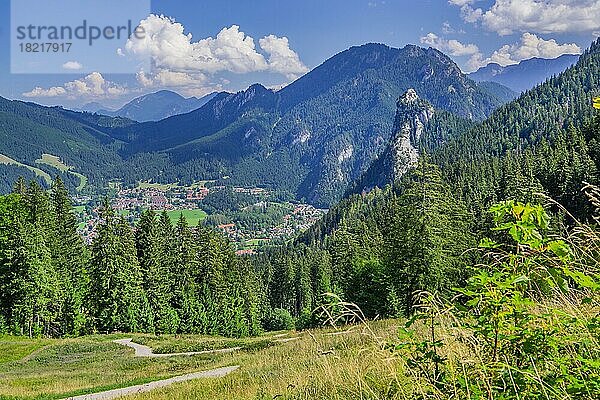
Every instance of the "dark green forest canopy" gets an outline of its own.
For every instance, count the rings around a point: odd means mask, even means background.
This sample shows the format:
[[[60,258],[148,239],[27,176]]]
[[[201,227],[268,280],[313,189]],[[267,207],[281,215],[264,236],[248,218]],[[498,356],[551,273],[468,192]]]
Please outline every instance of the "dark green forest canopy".
[[[229,336],[257,335],[261,330],[262,303],[260,283],[247,262],[236,257],[230,244],[216,232],[205,228],[191,229],[183,217],[174,229],[166,213],[158,216],[151,211],[145,212],[135,230],[104,203],[101,213],[102,221],[90,246],[86,245],[78,234],[68,194],[62,182],[58,179],[48,193],[34,182],[27,186],[21,179],[15,186],[15,193],[0,198],[0,332],[38,336],[78,335],[95,332],[135,332],[219,334]]]
[[[440,166],[446,180],[452,183],[470,207],[480,210],[496,200],[515,196],[513,185],[522,184],[538,188],[574,212],[582,211],[583,197],[578,194],[582,181],[597,182],[600,157],[598,150],[598,116],[591,104],[592,99],[600,90],[600,41],[596,41],[581,57],[577,64],[558,76],[527,92],[516,100],[501,107],[488,119],[481,124],[450,140],[447,144],[436,149],[428,149],[434,162]],[[520,178],[523,182],[514,182]]]
[[[598,181],[598,168],[600,164],[598,122],[597,111],[591,106],[592,98],[600,93],[600,42],[596,41],[581,57],[577,64],[560,75],[549,80],[495,111],[490,118],[479,124],[474,124],[448,113],[437,111],[424,130],[419,145],[422,153],[428,154],[431,162],[439,166],[445,182],[451,185],[473,213],[480,217],[493,202],[503,199],[529,195],[536,191],[543,192],[562,204],[574,213],[581,215],[587,213],[585,197],[579,193],[583,181],[593,183]],[[347,194],[356,193],[387,173],[376,161]],[[338,205],[326,219],[337,219],[333,215],[343,213]],[[389,179],[383,184],[393,184]]]
[[[438,112],[425,128],[421,142],[421,152],[425,154],[416,170],[385,188],[359,194],[354,189],[324,217],[300,237],[288,250],[290,259],[295,260],[307,252],[322,251],[331,264],[332,280],[346,296],[374,314],[393,315],[397,308],[412,304],[409,296],[412,290],[439,289],[442,293],[451,285],[459,285],[465,280],[465,266],[474,264],[465,252],[494,227],[488,209],[497,202],[510,199],[526,202],[540,202],[539,193],[548,195],[581,219],[590,218],[593,210],[581,190],[585,182],[598,184],[600,116],[592,106],[592,98],[600,92],[600,40],[581,57],[577,65],[497,110],[489,119],[480,124],[463,124],[456,117]],[[378,177],[387,175],[376,162],[368,173]],[[458,126],[466,129],[452,136],[444,135],[445,125],[453,129]],[[282,255],[271,257],[271,263],[281,262]],[[360,181],[355,187],[364,188]]]

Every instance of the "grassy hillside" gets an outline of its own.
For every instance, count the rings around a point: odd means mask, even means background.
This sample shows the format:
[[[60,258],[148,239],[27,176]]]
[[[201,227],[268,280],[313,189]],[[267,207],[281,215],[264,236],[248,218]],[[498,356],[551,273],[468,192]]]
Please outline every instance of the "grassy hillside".
[[[81,174],[74,171],[73,170],[74,167],[66,165],[61,161],[60,157],[49,154],[42,154],[41,158],[34,161],[38,164],[43,164],[58,169],[59,171],[68,173],[74,176],[79,179],[79,184],[76,189],[77,191],[81,191],[86,185],[88,181],[87,177]]]
[[[54,399],[76,394],[91,393],[229,365],[241,365],[237,371],[223,378],[193,380],[127,398],[139,400],[232,399],[242,400],[293,399],[330,400],[363,399],[403,399],[500,398],[496,388],[487,387],[499,366],[490,362],[486,347],[468,327],[459,325],[452,318],[456,310],[438,309],[439,314],[432,314],[435,322],[432,327],[429,318],[420,319],[413,325],[405,320],[361,321],[360,311],[350,305],[342,305],[337,312],[351,314],[356,324],[335,329],[330,327],[298,332],[279,332],[257,338],[240,340],[196,335],[170,336],[135,335],[134,342],[151,346],[158,353],[205,350],[241,346],[246,349],[234,353],[217,355],[179,356],[170,358],[134,359],[132,350],[111,342],[119,335],[82,337],[77,339],[35,340],[0,337],[0,348],[15,355],[10,359],[0,360],[0,398],[23,399]],[[540,310],[556,309],[567,319],[577,321],[567,329],[553,333],[572,350],[578,346],[599,346],[598,337],[588,336],[592,333],[587,326],[599,311],[597,304],[576,306],[566,296],[539,306]],[[522,392],[520,397],[513,397],[507,392],[504,398],[539,399],[592,399],[590,392],[575,395],[566,391],[570,383],[565,381],[555,387],[532,387]],[[598,384],[598,372],[593,361],[589,360],[589,380],[581,383],[590,391]],[[534,381],[552,373],[541,360],[530,379]],[[454,379],[453,384],[436,383],[435,373],[443,373],[447,380]],[[576,355],[566,352],[561,365]],[[518,364],[512,364],[513,372],[515,378],[518,374]]]
[[[228,365],[236,365],[247,362],[252,358],[252,354],[261,352],[266,346],[282,347],[281,351],[289,351],[289,347],[272,335],[247,339],[231,339],[202,336],[170,336],[156,337],[148,335],[136,335],[135,342],[152,345],[156,352],[190,351],[190,346],[194,351],[238,347],[243,347],[239,352],[230,354],[209,354],[193,356],[178,356],[170,358],[135,358],[132,349],[113,342],[124,335],[98,335],[71,339],[50,340],[44,339],[28,339],[10,336],[0,336],[0,398],[23,399],[57,399],[80,394],[91,393],[148,382],[191,372],[206,370]]]
[[[38,177],[42,178],[48,185],[51,183],[52,179],[49,174],[37,168],[18,162],[7,156],[0,154],[0,164],[8,165],[12,165],[25,168],[34,173]]]
[[[0,398],[23,399],[39,398],[50,399],[58,399],[80,394],[97,392],[120,387],[124,387],[205,369],[209,369],[232,362],[225,356],[178,357],[174,359],[145,359],[135,358],[131,349],[111,341],[119,336],[93,336],[84,338],[47,341],[22,341],[29,344],[28,350],[38,348],[33,352],[25,353],[23,346],[9,337],[0,337],[0,347],[23,356],[17,360],[0,362],[0,373],[3,378],[0,384]]]

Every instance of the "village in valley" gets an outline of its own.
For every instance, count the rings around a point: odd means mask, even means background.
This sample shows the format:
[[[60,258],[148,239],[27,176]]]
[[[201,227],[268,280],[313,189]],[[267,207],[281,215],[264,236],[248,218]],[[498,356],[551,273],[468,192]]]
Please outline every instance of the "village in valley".
[[[292,201],[283,200],[267,189],[256,187],[251,188],[217,185],[212,182],[203,181],[189,186],[182,186],[171,184],[142,183],[133,188],[122,187],[117,183],[112,183],[109,197],[113,209],[133,224],[138,220],[142,212],[149,209],[159,213],[166,212],[174,225],[183,216],[190,227],[202,225],[210,227],[223,233],[235,245],[238,255],[255,255],[260,247],[269,244],[283,244],[308,228],[324,215],[327,210],[316,208],[310,205]],[[95,237],[96,227],[100,221],[99,202],[89,197],[77,197],[75,201],[80,233],[89,243]]]

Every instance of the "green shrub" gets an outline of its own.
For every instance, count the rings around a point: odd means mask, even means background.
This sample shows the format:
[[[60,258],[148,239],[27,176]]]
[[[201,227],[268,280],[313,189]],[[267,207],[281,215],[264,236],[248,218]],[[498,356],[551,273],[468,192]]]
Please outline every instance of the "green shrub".
[[[309,308],[304,308],[296,319],[295,324],[296,329],[301,330],[313,328],[318,325],[317,320],[313,312]]]
[[[286,310],[277,308],[271,311],[264,323],[265,330],[269,331],[290,330],[295,330],[295,325],[294,320],[290,313]]]
[[[478,265],[465,287],[455,289],[459,296],[451,301],[438,300],[434,295],[425,296],[419,310],[401,331],[400,342],[389,346],[416,373],[423,385],[415,385],[436,398],[446,398],[445,393],[453,392],[459,398],[546,399],[593,398],[600,388],[599,347],[600,328],[597,322],[598,274],[600,237],[594,227],[580,225],[564,239],[548,235],[550,215],[540,206],[507,201],[490,208],[496,224],[495,231],[506,233],[506,240],[498,242],[486,238],[479,246],[485,253],[483,265]],[[425,328],[426,335],[418,334],[418,325]],[[454,332],[442,336],[439,332]],[[453,353],[460,346],[460,353]]]

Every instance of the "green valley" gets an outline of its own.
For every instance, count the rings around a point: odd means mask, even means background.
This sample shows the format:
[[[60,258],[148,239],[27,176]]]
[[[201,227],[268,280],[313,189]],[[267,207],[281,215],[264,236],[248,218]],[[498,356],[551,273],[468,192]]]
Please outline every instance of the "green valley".
[[[287,87],[276,92],[257,84],[237,93],[218,93],[196,110],[157,121],[139,123],[120,117],[111,117],[0,99],[0,152],[29,166],[41,159],[41,165],[51,167],[46,172],[52,175],[59,169],[62,178],[70,188],[101,194],[112,180],[118,179],[126,186],[133,187],[142,182],[189,185],[198,180],[218,180],[225,185],[224,176],[230,176],[227,184],[245,187],[265,186],[272,190],[289,192],[297,199],[324,209],[340,198],[347,186],[363,172],[383,149],[391,131],[395,99],[411,86],[436,107],[475,121],[484,119],[498,106],[512,98],[511,90],[476,83],[468,79],[448,57],[436,50],[410,46],[399,49],[377,44],[369,44],[351,48],[333,57]],[[6,181],[0,191],[9,192],[10,186]],[[75,183],[66,174],[74,175]]]

